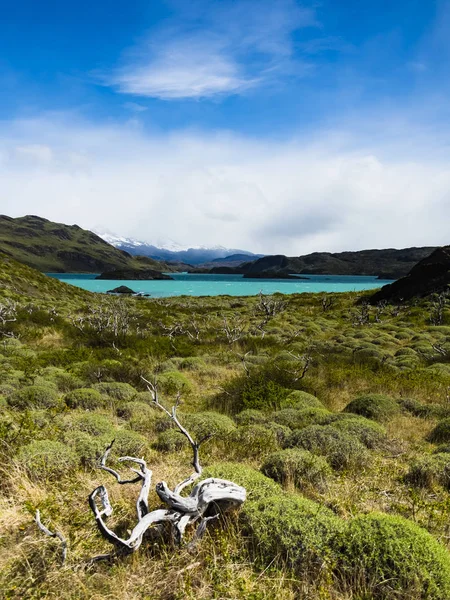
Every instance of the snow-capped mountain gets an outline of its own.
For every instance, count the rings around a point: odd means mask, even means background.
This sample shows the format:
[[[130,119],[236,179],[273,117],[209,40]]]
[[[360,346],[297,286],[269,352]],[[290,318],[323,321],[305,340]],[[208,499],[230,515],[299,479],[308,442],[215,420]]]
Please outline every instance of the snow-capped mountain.
[[[147,242],[119,236],[111,232],[95,228],[94,232],[104,240],[114,246],[131,254],[148,256],[158,260],[182,262],[190,264],[196,265],[233,255],[238,254],[249,256],[249,260],[262,256],[240,249],[230,249],[223,246],[205,247],[207,246],[183,246],[170,239],[158,240]]]

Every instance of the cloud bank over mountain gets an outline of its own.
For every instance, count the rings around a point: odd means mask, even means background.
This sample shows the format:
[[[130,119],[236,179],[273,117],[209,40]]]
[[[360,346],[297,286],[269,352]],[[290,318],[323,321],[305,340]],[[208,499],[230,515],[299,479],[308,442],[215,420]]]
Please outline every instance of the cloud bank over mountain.
[[[375,128],[369,144],[366,131],[362,137],[350,131],[325,131],[314,135],[287,139],[253,138],[226,132],[179,131],[164,135],[148,132],[135,121],[124,124],[100,125],[90,123],[73,115],[53,114],[38,119],[18,120],[1,128],[0,156],[2,211],[13,216],[30,213],[69,223],[78,222],[86,228],[101,225],[115,232],[142,240],[169,237],[184,245],[243,247],[256,252],[298,254],[324,249],[332,251],[378,247],[443,244],[448,242],[447,222],[450,215],[450,163],[437,135],[403,129],[403,125],[391,123],[392,136],[377,140]]]

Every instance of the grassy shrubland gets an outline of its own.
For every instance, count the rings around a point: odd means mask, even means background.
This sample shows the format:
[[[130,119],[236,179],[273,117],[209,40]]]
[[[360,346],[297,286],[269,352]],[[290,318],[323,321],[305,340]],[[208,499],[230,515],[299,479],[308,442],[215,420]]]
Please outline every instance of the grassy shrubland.
[[[426,300],[401,306],[361,307],[356,294],[334,294],[330,306],[320,295],[306,294],[273,299],[276,310],[266,321],[259,298],[227,298],[119,299],[90,294],[49,279],[9,259],[0,259],[0,304],[5,317],[0,323],[0,587],[4,598],[119,598],[203,599],[216,598],[355,600],[377,599],[448,600],[450,592],[450,311],[445,308],[441,325],[433,325],[432,304]],[[120,455],[145,456],[156,482],[164,480],[172,487],[191,473],[191,449],[166,415],[155,407],[142,377],[156,383],[167,408],[180,396],[179,418],[197,440],[214,435],[202,445],[200,455],[205,477],[223,477],[247,488],[248,498],[239,511],[210,524],[206,536],[194,550],[174,547],[168,540],[150,537],[134,557],[88,565],[88,559],[109,550],[109,545],[99,534],[85,498],[99,484],[106,483],[115,511],[111,524],[121,534],[135,526],[136,486],[121,486],[97,467],[99,457],[114,438],[112,465]],[[49,528],[61,530],[70,542],[68,564],[61,569],[58,543],[39,532],[32,518],[37,507]],[[152,509],[160,505],[155,492],[150,495]]]

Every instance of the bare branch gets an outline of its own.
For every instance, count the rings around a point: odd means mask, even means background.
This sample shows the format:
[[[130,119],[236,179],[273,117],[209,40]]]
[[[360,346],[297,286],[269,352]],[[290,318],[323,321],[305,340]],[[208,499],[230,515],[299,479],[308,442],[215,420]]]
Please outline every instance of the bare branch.
[[[41,523],[40,512],[37,508],[35,516],[35,521],[39,529],[46,535],[53,538],[58,538],[61,543],[61,561],[63,565],[66,561],[67,555],[67,541],[65,537],[58,531],[52,532],[45,526]]]

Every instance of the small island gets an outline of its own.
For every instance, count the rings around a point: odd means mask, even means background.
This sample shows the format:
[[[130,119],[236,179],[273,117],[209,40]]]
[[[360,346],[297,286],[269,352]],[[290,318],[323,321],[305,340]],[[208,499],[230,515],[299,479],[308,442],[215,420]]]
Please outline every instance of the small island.
[[[120,286],[118,287],[107,291],[108,294],[122,294],[133,295],[137,293],[133,291],[133,290],[126,286]]]
[[[170,280],[174,279],[168,275],[152,269],[119,269],[115,270],[107,271],[97,276],[96,279],[101,280]]]

